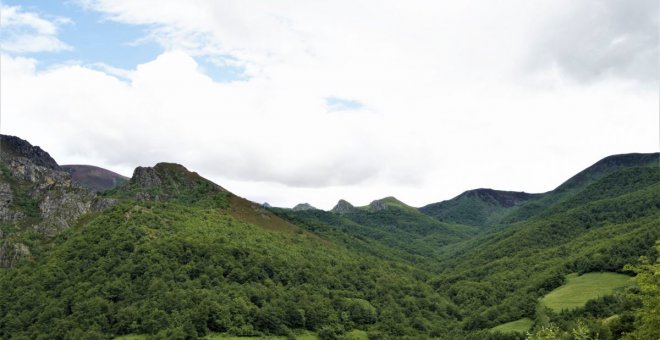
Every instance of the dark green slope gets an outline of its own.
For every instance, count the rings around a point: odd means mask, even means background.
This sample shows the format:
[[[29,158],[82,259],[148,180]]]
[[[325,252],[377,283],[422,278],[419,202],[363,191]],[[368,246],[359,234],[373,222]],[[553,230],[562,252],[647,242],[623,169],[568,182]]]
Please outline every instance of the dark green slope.
[[[523,317],[539,317],[536,310],[537,298],[562,284],[564,275],[571,272],[582,273],[596,271],[624,271],[625,264],[634,263],[643,255],[654,259],[654,244],[660,237],[660,168],[656,166],[623,168],[592,182],[583,189],[568,197],[561,203],[539,215],[502,229],[494,229],[471,240],[449,247],[443,259],[443,272],[432,281],[439,291],[447,291],[451,299],[463,310],[471,311],[464,324],[465,328],[473,330],[487,328]]]
[[[487,189],[478,189],[467,191],[452,199],[427,205],[419,209],[423,213],[445,222],[484,227],[501,224],[506,225],[527,219],[538,214],[572,196],[596,181],[612,173],[622,169],[641,166],[658,165],[660,161],[660,153],[643,154],[634,153],[630,154],[614,155],[605,158],[577,174],[550,192],[535,194]]]
[[[609,156],[597,162],[591,166],[572,177],[552,191],[543,194],[538,199],[531,201],[512,212],[501,220],[502,225],[521,221],[541,213],[544,210],[567,199],[596,181],[608,175],[623,169],[642,166],[654,166],[656,167],[660,165],[660,153],[650,153],[646,154],[638,153],[633,153],[629,154],[625,154]]]
[[[463,193],[453,199],[437,203],[430,204],[419,209],[423,213],[445,222],[463,224],[483,227],[497,224],[501,219],[524,203],[539,198],[542,194],[531,194],[523,192],[518,192],[504,191],[489,189],[475,189]]]
[[[108,210],[89,215],[57,238],[50,250],[10,270],[0,271],[0,338],[105,338],[128,333],[155,334],[162,338],[194,338],[212,332],[226,332],[236,335],[289,334],[303,329],[336,334],[355,328],[364,329],[373,334],[383,333],[399,338],[411,335],[418,337],[442,336],[458,325],[456,309],[441,293],[433,290],[427,282],[430,277],[424,272],[398,261],[388,261],[356,251],[301,230],[275,229],[243,222],[250,218],[259,221],[279,219],[267,211],[258,209],[223,189],[178,165],[162,163],[153,168],[139,168],[126,186],[107,192],[105,197],[117,199],[119,203]]]

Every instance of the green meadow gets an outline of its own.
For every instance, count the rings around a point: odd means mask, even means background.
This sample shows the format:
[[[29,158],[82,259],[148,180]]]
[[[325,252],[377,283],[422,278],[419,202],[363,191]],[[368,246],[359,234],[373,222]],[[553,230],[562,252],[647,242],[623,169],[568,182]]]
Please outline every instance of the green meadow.
[[[628,284],[631,278],[626,275],[615,273],[604,272],[602,273],[589,273],[578,276],[576,273],[567,275],[567,283],[545,295],[541,301],[546,306],[557,312],[566,309],[571,309],[584,306],[588,300],[611,294],[616,290]]]
[[[497,326],[492,328],[491,331],[496,332],[508,333],[517,332],[524,333],[528,331],[532,326],[533,322],[530,318],[524,318],[517,320],[503,324]]]

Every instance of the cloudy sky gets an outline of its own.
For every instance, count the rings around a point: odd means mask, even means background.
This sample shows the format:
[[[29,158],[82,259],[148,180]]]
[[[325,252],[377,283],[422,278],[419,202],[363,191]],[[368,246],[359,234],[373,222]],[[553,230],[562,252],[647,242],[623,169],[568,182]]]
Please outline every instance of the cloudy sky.
[[[531,192],[544,192],[603,157],[618,153],[658,151],[659,104],[658,0],[360,1],[333,1],[97,0],[35,1],[3,0],[1,7],[1,91],[2,133],[17,135],[49,151],[60,164],[95,164],[130,176],[135,166],[149,166],[161,161],[179,162],[241,196],[278,206],[290,206],[303,201],[328,210],[342,197],[359,206],[390,194],[415,207],[450,198],[467,189],[482,187]]]

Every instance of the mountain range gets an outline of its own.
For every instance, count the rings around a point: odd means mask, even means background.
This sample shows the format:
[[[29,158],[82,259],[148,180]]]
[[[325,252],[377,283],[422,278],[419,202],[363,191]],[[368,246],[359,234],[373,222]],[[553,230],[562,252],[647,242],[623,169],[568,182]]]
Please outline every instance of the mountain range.
[[[17,137],[1,135],[0,142],[0,338],[102,339],[123,337],[180,339],[229,336],[340,339],[497,339],[546,338],[651,339],[658,334],[658,277],[647,274],[656,267],[656,244],[660,237],[660,153],[610,155],[574,176],[550,192],[535,194],[487,189],[468,190],[453,199],[416,208],[389,196],[359,208],[342,199],[328,212],[305,203],[288,210],[250,202],[178,164],[168,163],[136,168],[130,179],[95,166],[60,166],[47,152]],[[637,275],[632,284],[571,309],[552,311],[540,299],[571,281],[566,278],[595,272]],[[526,325],[503,333],[500,326],[515,322]]]

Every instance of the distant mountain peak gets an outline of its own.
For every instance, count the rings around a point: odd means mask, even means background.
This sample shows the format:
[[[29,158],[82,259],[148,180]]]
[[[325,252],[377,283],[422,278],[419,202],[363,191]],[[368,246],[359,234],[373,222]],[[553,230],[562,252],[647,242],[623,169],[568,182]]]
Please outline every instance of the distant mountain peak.
[[[372,211],[380,211],[385,210],[389,208],[412,208],[396,198],[392,196],[389,196],[384,198],[372,201],[366,208],[367,210]]]
[[[315,210],[319,210],[317,208],[307,203],[300,203],[293,207],[292,210],[297,211]]]
[[[124,184],[128,182],[129,178],[106,169],[91,165],[62,165],[61,168],[71,174],[72,181],[94,192],[101,192]]]
[[[347,201],[343,199],[340,199],[336,205],[331,209],[331,213],[332,212],[340,214],[347,214],[352,212],[356,209],[352,204]]]

